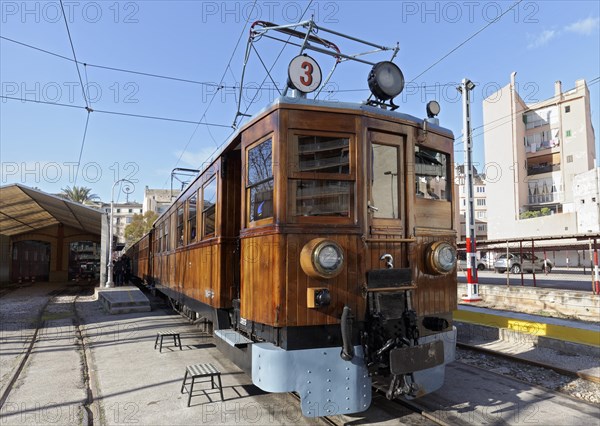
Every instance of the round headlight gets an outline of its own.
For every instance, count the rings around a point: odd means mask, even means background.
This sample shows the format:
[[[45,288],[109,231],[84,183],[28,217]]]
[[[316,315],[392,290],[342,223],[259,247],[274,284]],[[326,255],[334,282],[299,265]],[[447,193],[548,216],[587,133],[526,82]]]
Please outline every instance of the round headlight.
[[[428,248],[426,254],[426,263],[431,272],[442,275],[450,272],[455,268],[457,260],[457,253],[455,247],[449,243],[444,241],[439,241],[431,244]]]
[[[338,275],[342,270],[344,259],[343,249],[334,241],[322,238],[318,238],[310,241],[303,247],[300,258],[301,267],[308,276],[315,278],[332,278]]]
[[[404,77],[399,67],[395,63],[388,61],[383,61],[374,65],[369,74],[368,79],[369,88],[375,97],[381,100],[389,100],[401,93],[404,87]]]

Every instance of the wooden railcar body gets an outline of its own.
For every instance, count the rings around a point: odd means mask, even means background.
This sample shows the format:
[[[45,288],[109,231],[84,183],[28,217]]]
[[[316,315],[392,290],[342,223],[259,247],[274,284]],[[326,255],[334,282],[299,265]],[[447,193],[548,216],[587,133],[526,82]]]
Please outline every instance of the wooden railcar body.
[[[353,389],[363,385],[367,377],[390,367],[379,352],[385,345],[416,346],[418,341],[450,340],[443,348],[442,365],[424,362],[419,373],[391,367],[391,375],[405,378],[405,393],[415,396],[433,390],[418,386],[419,374],[434,374],[443,378],[443,365],[454,358],[452,315],[457,303],[455,268],[445,274],[433,271],[427,260],[433,243],[444,241],[454,247],[456,223],[453,218],[453,137],[451,132],[414,117],[369,106],[280,98],[240,129],[211,164],[179,196],[154,225],[153,231],[135,246],[135,272],[181,306],[212,319],[218,337],[238,350],[242,346],[253,362],[240,363],[252,371],[254,383],[266,390],[277,391],[290,388],[272,377],[291,373],[277,370],[278,362],[289,363],[291,357],[306,353],[298,363],[309,363],[314,349],[354,348],[353,366]],[[343,252],[343,263],[331,278],[310,274],[301,263],[304,248],[321,238],[335,243]],[[271,374],[257,373],[258,354],[269,355]],[[336,412],[357,412],[371,396],[351,396],[354,406]],[[326,414],[324,406],[314,408],[303,396],[303,409],[306,415]],[[220,329],[240,334],[248,346],[233,343]],[[320,305],[311,299],[325,292],[327,302]],[[340,331],[345,320],[352,325],[350,332]],[[398,348],[397,360],[406,361]],[[386,261],[393,267],[385,275]]]

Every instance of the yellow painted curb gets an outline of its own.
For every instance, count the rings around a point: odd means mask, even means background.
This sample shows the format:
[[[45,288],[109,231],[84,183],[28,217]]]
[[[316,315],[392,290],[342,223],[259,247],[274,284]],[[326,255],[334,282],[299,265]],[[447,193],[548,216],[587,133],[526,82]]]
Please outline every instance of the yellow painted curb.
[[[453,314],[454,319],[463,322],[500,328],[509,329],[521,333],[538,336],[542,336],[555,339],[600,347],[600,332],[590,330],[536,322],[490,314],[460,310],[455,310]]]

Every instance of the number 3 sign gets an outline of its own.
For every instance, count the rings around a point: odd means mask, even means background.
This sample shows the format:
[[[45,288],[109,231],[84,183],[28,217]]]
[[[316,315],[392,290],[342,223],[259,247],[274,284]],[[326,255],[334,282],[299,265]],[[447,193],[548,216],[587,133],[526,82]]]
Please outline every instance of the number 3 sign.
[[[294,58],[290,63],[288,69],[289,84],[290,84],[292,88],[296,89],[303,93],[308,93],[312,92],[318,88],[321,82],[322,77],[321,70],[317,62],[311,57],[307,55],[301,55]]]

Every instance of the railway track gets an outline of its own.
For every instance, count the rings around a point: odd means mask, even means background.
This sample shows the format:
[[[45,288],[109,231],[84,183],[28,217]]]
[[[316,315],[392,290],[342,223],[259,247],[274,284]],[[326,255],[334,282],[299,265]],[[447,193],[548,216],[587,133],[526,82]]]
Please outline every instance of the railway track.
[[[573,371],[538,361],[530,360],[519,357],[509,354],[465,343],[457,342],[457,347],[470,350],[481,353],[509,360],[513,362],[519,363],[552,370],[560,374],[571,377],[580,378],[591,382],[600,384],[600,378],[583,372]]]
[[[403,425],[414,426],[436,425],[447,426],[451,426],[449,424],[440,420],[436,415],[414,401],[403,399],[388,400],[381,392],[377,392],[377,388],[374,385],[374,392],[371,406],[367,412],[350,416],[346,415],[326,416],[315,419],[318,424],[337,426],[361,423],[360,417],[365,421],[376,423],[388,421],[401,421]],[[300,397],[295,393],[290,393],[297,402],[300,403]]]
[[[93,396],[90,383],[88,351],[85,345],[80,319],[77,312],[76,305],[77,299],[88,291],[87,285],[51,291],[46,302],[42,305],[33,323],[34,331],[25,345],[25,349],[18,359],[16,366],[10,374],[6,384],[3,388],[0,397],[0,409],[6,409],[7,402],[15,389],[18,381],[26,383],[30,380],[34,383],[37,378],[31,378],[24,374],[28,367],[36,358],[36,348],[41,345],[40,354],[45,351],[44,344],[54,340],[66,340],[70,342],[75,342],[76,350],[79,355],[81,380],[85,391],[85,397],[82,404],[81,423],[90,426],[94,423],[91,407]],[[20,382],[18,388],[24,385]],[[65,326],[68,331],[64,334]]]

